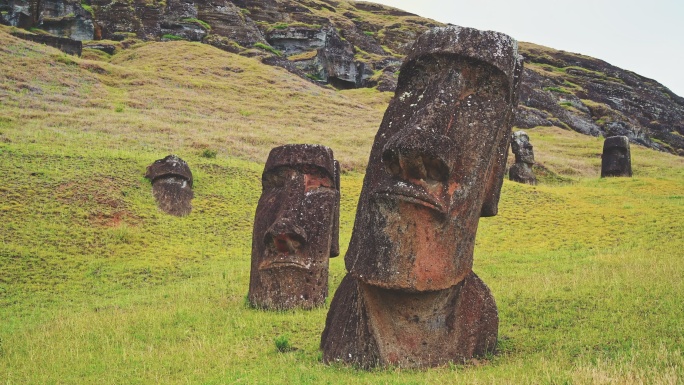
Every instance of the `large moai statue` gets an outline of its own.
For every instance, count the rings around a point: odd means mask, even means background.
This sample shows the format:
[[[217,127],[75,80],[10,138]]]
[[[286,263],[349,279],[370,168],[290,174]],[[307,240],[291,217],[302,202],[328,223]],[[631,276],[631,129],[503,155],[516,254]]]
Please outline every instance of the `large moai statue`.
[[[183,160],[175,155],[170,155],[162,159],[156,161],[147,168],[145,177],[151,181],[153,188],[153,194],[157,202],[158,207],[163,211],[169,214],[177,216],[184,216],[190,214],[192,209],[191,202],[194,196],[192,188],[193,182],[193,177],[190,169],[187,163]]]
[[[515,40],[501,33],[449,26],[430,30],[417,39],[401,68],[396,93],[387,110],[373,144],[360,197],[352,237],[344,260],[348,271],[332,300],[321,342],[324,362],[343,362],[365,368],[377,366],[425,367],[466,360],[495,350],[498,332],[498,312],[491,291],[472,270],[475,236],[480,217],[496,215],[507,155],[522,65]]]
[[[614,136],[612,137],[608,137],[604,142],[602,157],[601,177],[632,177],[631,158],[629,139],[625,136]]]
[[[532,185],[536,185],[537,181],[532,168],[535,162],[534,159],[533,147],[529,140],[529,136],[523,131],[515,131],[511,137],[511,147],[515,157],[515,164],[509,169],[509,180]]]
[[[332,150],[327,147],[318,145],[292,144],[271,149],[262,177],[262,192],[256,211],[253,232],[250,282],[248,298],[252,306],[267,309],[311,308],[323,304],[328,293],[328,258],[339,255],[339,224],[340,182],[339,163],[334,160]]]

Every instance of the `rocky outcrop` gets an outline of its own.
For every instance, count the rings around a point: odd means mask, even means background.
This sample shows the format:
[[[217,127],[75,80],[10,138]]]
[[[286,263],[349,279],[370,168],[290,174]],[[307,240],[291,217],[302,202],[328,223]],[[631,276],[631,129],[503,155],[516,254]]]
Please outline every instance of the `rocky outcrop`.
[[[1,23],[26,28],[39,28],[54,35],[80,40],[122,40],[132,37],[147,40],[178,40],[201,41],[231,52],[260,57],[270,63],[282,66],[298,74],[303,74],[313,80],[340,88],[352,88],[369,86],[392,91],[396,85],[396,72],[407,47],[418,35],[429,27],[440,24],[394,8],[368,3],[355,3],[347,1],[287,0],[254,1],[250,0],[182,0],[157,1],[153,0],[88,0],[81,2],[73,0],[0,0]],[[390,22],[384,24],[372,18],[379,15]]]
[[[628,137],[630,142],[684,156],[684,98],[678,96],[665,87],[653,80],[619,68],[597,59],[526,43],[520,45],[526,61],[516,125],[521,128],[553,125],[571,129],[588,135],[609,137],[619,135]]]
[[[82,52],[82,42],[80,41],[67,38],[58,37],[46,35],[39,35],[14,31],[11,34],[22,39],[44,44],[59,49],[68,54],[80,56]]]
[[[94,25],[92,15],[78,0],[0,0],[0,23],[25,28],[37,27],[53,35],[81,41],[93,39],[94,33]]]
[[[341,0],[60,0],[0,0],[0,22],[24,28],[39,28],[58,36],[81,40],[125,40],[131,37],[148,40],[179,40],[200,41],[231,52],[258,58],[266,63],[283,67],[300,76],[339,88],[374,87],[384,91],[393,91],[396,87],[398,70],[409,47],[419,34],[440,23],[394,8],[371,3]],[[594,136],[626,135],[630,142],[684,156],[684,100],[655,81],[621,69],[597,59],[522,42],[519,48],[526,61],[516,126],[523,129],[553,125]]]

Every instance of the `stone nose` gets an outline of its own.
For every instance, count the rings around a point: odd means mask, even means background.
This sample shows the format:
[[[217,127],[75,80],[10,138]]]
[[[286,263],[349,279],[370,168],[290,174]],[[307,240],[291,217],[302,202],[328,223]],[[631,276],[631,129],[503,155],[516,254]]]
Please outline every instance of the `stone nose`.
[[[390,139],[383,148],[382,161],[386,172],[394,177],[409,181],[446,182],[449,178],[451,171],[448,160],[453,158],[454,145],[452,140],[448,137],[415,127],[403,130]]]
[[[433,141],[423,141],[418,138],[408,138],[404,137],[403,140],[395,140],[388,142],[383,151],[382,156],[382,161],[385,167],[385,171],[393,177],[409,181],[417,181],[422,180],[436,182],[444,182],[448,180],[450,173],[450,169],[446,160],[449,152],[442,149],[443,145],[432,144]]]
[[[440,156],[436,156],[419,150],[404,150],[398,149],[396,150],[386,150],[382,157],[386,172],[394,177],[406,180],[420,180],[440,182],[444,182],[448,179],[449,173],[449,169],[446,163]]]
[[[264,242],[267,247],[274,249],[283,254],[294,254],[307,243],[307,238],[304,229],[298,226],[289,219],[285,218],[277,221],[269,228],[264,236]]]

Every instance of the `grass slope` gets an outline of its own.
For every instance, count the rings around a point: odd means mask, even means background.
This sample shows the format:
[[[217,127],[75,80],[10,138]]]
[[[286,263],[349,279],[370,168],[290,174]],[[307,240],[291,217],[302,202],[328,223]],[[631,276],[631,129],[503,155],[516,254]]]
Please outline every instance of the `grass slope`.
[[[68,57],[53,49],[17,40],[0,29],[0,170],[4,182],[0,190],[0,384],[292,383],[409,384],[429,383],[672,384],[684,381],[683,251],[684,159],[633,146],[634,179],[598,179],[602,140],[551,127],[528,130],[539,162],[548,172],[537,187],[504,182],[499,216],[482,219],[476,245],[475,270],[494,292],[501,316],[499,354],[464,365],[458,363],[420,372],[395,368],[365,372],[341,366],[321,365],[318,344],[327,310],[271,312],[253,310],[246,305],[253,214],[260,191],[260,174],[269,148],[288,141],[329,144],[348,171],[342,177],[341,244],[345,252],[363,176],[357,172],[363,168],[388,95],[369,90],[336,92],[309,84],[278,69],[202,45],[180,42],[142,44],[97,61]],[[175,218],[159,213],[143,175],[146,165],[174,151],[189,162],[195,176],[194,212],[187,218]],[[331,260],[331,295],[345,273],[342,257]],[[274,339],[284,338],[297,349],[283,354],[276,350]],[[215,159],[204,150],[219,151]]]

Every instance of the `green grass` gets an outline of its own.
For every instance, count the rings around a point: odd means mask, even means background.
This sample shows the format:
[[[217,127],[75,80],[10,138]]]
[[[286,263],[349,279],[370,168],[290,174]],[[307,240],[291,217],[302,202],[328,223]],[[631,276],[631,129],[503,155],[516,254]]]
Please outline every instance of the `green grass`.
[[[211,31],[211,27],[207,22],[194,18],[186,18],[181,20],[184,22],[193,23],[194,23],[199,25],[208,31]]]
[[[253,47],[261,49],[267,51],[276,55],[277,56],[282,56],[282,52],[268,45],[263,43],[258,42],[253,45]]]
[[[571,92],[562,87],[544,87],[543,89],[546,91],[557,92],[555,93],[571,94]]]
[[[162,39],[165,39],[171,41],[175,41],[186,40],[182,37],[177,35],[169,34],[164,34],[163,36],[162,34]]]
[[[468,365],[449,365],[422,371],[388,368],[366,372],[338,365],[322,365],[318,345],[327,310],[270,312],[253,309],[245,303],[249,277],[252,222],[261,187],[260,177],[269,148],[291,142],[331,145],[346,172],[342,176],[341,244],[343,256],[348,243],[369,149],[390,95],[368,89],[339,92],[321,88],[257,61],[189,42],[149,43],[120,51],[103,61],[73,58],[74,64],[60,62],[57,50],[10,37],[0,26],[0,62],[12,72],[0,78],[0,274],[0,384],[94,383],[105,384],[343,383],[350,384],[561,384],[670,384],[684,381],[684,318],[681,311],[684,294],[684,224],[684,158],[632,146],[634,178],[599,179],[602,140],[553,127],[528,129],[536,159],[549,173],[538,187],[504,181],[499,216],[481,219],[476,242],[474,271],[489,285],[498,304],[500,321],[499,354]],[[147,165],[173,152],[188,162],[195,178],[192,214],[182,219],[159,212],[144,174]],[[330,288],[331,296],[344,274],[343,258],[331,259]]]
[[[95,17],[95,13],[92,7],[85,2],[83,0],[81,3],[81,7],[91,15],[91,17]]]

